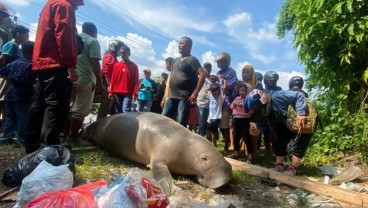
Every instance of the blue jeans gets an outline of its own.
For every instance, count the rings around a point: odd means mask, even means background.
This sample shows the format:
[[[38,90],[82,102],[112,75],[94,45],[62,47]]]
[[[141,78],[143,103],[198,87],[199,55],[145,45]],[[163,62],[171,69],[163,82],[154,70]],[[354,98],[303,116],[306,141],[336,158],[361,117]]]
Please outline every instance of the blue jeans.
[[[115,100],[114,98],[115,104],[115,106],[118,113],[129,112],[131,112],[132,96],[132,95],[127,94],[121,95],[115,94]]]
[[[5,116],[6,118],[4,126],[4,131],[3,136],[0,140],[6,140],[14,137],[15,135],[15,129],[17,129],[18,133],[18,142],[23,144],[24,142],[25,144],[25,137],[29,119],[30,113],[30,108],[31,104],[29,102],[13,101],[6,101],[6,105],[5,106],[6,110],[6,114]]]
[[[198,129],[197,133],[202,136],[205,136],[206,134],[207,125],[207,121],[209,114],[209,108],[199,107],[198,110]]]
[[[138,111],[141,112],[150,112],[152,104],[152,100],[138,100]]]
[[[184,126],[185,127],[187,127],[188,123],[188,119],[190,106],[190,100],[189,102],[187,98],[182,99],[178,99],[170,98],[165,102],[165,105],[162,114],[170,118],[172,118],[176,116],[177,114],[177,122]]]

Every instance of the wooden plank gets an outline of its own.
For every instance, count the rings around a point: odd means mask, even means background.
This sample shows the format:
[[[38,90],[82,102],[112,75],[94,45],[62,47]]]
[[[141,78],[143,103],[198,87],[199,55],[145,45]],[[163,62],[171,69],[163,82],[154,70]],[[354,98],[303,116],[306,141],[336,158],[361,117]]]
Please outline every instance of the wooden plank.
[[[0,194],[0,201],[3,201],[6,197],[19,190],[19,186],[16,187],[11,189],[3,192],[1,193]]]
[[[331,180],[330,183],[332,185],[338,185],[342,183],[342,182],[346,182],[351,181],[363,175],[364,173],[362,169],[360,167],[356,166],[352,166],[347,168],[340,174],[336,177]]]
[[[232,166],[234,170],[240,170],[245,171],[250,174],[265,178],[273,179],[282,183],[288,185],[319,195],[327,196],[344,203],[357,206],[368,206],[368,195],[346,190],[336,187],[303,179],[295,176],[291,176],[269,169],[250,164],[229,158],[225,158]]]

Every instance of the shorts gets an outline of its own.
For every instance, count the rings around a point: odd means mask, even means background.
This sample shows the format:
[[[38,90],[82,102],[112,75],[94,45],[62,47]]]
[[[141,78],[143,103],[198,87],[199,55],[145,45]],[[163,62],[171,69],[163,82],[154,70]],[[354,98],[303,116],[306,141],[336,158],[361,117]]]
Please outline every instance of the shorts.
[[[219,124],[221,120],[222,119],[211,119],[209,123],[207,123],[207,130],[211,132],[217,133],[218,132]]]
[[[227,129],[230,128],[230,120],[231,112],[226,110],[227,111],[222,111],[222,117],[221,121],[219,125],[219,128],[223,129]]]
[[[83,86],[82,86],[75,84],[74,83],[73,102],[71,109],[71,113],[73,118],[76,118],[82,120],[91,112],[91,108],[94,95],[93,84],[94,83],[90,83]]]

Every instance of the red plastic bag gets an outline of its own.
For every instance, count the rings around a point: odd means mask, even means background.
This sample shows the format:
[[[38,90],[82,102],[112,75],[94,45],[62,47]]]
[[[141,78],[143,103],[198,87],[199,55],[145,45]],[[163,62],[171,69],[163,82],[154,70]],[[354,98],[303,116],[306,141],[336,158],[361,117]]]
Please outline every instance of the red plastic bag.
[[[151,183],[148,179],[144,178],[142,178],[141,183],[142,187],[146,190],[147,194],[147,199],[143,201],[148,205],[148,208],[165,208],[168,206],[169,202],[168,198],[167,197],[161,188],[153,185]]]
[[[67,190],[63,190],[51,191],[41,195],[37,197],[25,206],[27,208],[55,208],[67,207],[90,208],[97,208],[97,203],[93,194],[90,190],[106,185],[108,183],[105,181],[101,181],[97,182],[83,185]]]
[[[152,185],[152,184],[148,179],[144,178],[142,178],[140,184],[126,186],[124,189],[127,194],[133,202],[139,204],[143,203],[143,204],[147,205],[148,208],[165,208],[168,206],[169,202],[168,198],[160,187]],[[145,193],[138,191],[138,190],[142,188],[143,187]]]

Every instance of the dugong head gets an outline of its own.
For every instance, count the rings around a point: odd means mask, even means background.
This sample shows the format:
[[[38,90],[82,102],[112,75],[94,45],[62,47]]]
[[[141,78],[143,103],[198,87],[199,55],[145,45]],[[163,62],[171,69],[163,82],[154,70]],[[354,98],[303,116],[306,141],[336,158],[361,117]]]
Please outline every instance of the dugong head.
[[[218,160],[214,163],[218,163],[216,165],[206,170],[200,175],[198,177],[198,182],[202,185],[209,188],[215,189],[227,184],[232,178],[232,170],[231,166],[227,161],[222,158]]]
[[[195,156],[194,168],[197,172],[197,178],[199,183],[204,186],[210,188],[215,189],[227,184],[232,178],[232,169],[231,165],[227,162],[221,154],[212,144],[202,137],[197,139],[204,140],[199,143],[197,143],[194,151],[191,151],[193,156]]]

